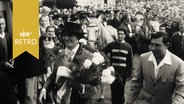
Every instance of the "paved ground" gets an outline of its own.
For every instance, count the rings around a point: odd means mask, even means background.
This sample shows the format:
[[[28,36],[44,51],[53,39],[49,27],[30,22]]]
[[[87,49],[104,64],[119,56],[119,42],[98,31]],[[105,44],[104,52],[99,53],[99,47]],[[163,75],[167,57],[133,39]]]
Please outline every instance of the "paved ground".
[[[94,104],[111,104],[111,92],[110,87],[111,86],[107,85],[105,87],[105,92],[104,97],[105,95],[104,103],[101,103],[97,102],[98,99],[100,94],[99,95],[100,91],[99,92],[95,98],[96,98],[96,101]],[[133,65],[134,69],[136,69],[139,61],[139,57],[138,56],[134,56]],[[126,98],[129,90],[130,83],[131,82],[127,81],[125,87],[125,100],[126,102]]]
[[[98,100],[99,96],[100,98],[100,93],[99,95],[100,91],[99,92],[95,98],[95,103],[93,104],[111,104],[111,94],[110,85],[106,85],[105,87],[105,91],[104,98],[105,96],[104,103],[99,103]],[[129,88],[130,84],[130,81],[127,81],[125,87],[125,101],[126,103],[126,99],[130,86]]]

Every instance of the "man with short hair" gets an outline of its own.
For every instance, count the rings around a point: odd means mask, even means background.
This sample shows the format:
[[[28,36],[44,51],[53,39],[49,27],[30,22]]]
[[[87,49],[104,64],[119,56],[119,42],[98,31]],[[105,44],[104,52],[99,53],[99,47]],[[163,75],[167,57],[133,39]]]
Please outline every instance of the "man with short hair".
[[[116,10],[112,13],[114,13],[114,16],[112,20],[110,20],[108,25],[110,25],[117,29],[121,24],[120,20],[122,19],[120,17],[119,19],[120,11],[118,10]]]
[[[180,58],[173,54],[167,49],[169,45],[169,38],[166,33],[162,32],[157,32],[152,34],[151,38],[150,49],[152,51],[143,54],[140,56],[140,60],[139,65],[136,71],[134,72],[136,73],[132,80],[130,87],[130,90],[128,95],[126,104],[183,104],[184,100],[184,61],[180,59]]]
[[[81,13],[79,16],[79,22],[81,25],[82,29],[86,34],[84,34],[84,36],[87,40],[87,25],[88,20],[87,22],[87,17],[85,13]]]
[[[124,31],[126,36],[125,39],[125,41],[129,43],[134,50],[136,45],[135,43],[136,43],[134,36],[135,35],[134,30],[134,24],[135,23],[131,22],[131,15],[129,14],[125,14],[122,18],[123,21],[122,22],[120,26]]]
[[[48,26],[47,23],[47,17],[45,16],[41,16],[39,19],[39,36],[43,35],[46,31],[46,27]]]
[[[159,26],[159,31],[164,32],[166,32],[166,26],[163,24]]]
[[[132,73],[132,68],[133,62],[132,64],[133,55],[132,48],[129,43],[128,44],[125,40],[125,36],[126,37],[124,29],[123,29],[119,27],[117,30],[118,30],[118,41],[114,41],[114,42],[108,44],[103,50],[105,54],[109,54],[110,52],[110,62],[113,67],[114,67],[116,74],[117,72],[116,77],[117,77],[115,81],[111,84],[111,88],[112,104],[123,104],[124,102],[124,89],[126,81],[126,80],[130,78]]]
[[[4,18],[1,15],[0,18],[0,103],[2,104],[6,102],[6,104],[16,104],[16,97],[14,91],[13,93],[12,77],[10,73],[12,73],[13,69],[11,68],[14,68],[13,63],[13,61],[11,61],[12,57],[12,41],[11,36],[6,33],[5,30],[6,26],[6,22]]]
[[[171,52],[172,52],[179,57],[184,60],[184,22],[181,22],[179,25],[179,31],[174,34],[173,35],[171,38],[171,47],[170,48]]]

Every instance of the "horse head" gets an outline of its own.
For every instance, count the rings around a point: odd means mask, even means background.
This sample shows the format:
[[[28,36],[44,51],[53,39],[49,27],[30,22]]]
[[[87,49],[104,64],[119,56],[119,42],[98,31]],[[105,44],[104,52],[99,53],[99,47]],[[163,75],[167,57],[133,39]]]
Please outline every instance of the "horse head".
[[[139,26],[143,26],[143,25],[145,21],[145,17],[143,13],[139,11],[135,14],[135,24]]]
[[[106,26],[106,28],[102,23],[101,16],[97,17],[99,18],[87,18],[88,22],[87,29],[88,38],[88,42],[91,47],[95,49],[99,49],[99,50],[104,48],[107,44],[113,41],[114,41],[114,39],[112,35],[113,32],[109,32],[110,26]],[[109,29],[107,29],[108,27]],[[113,30],[112,28],[111,30]]]
[[[135,15],[135,32],[138,30],[136,30],[136,26],[141,28],[137,28],[138,29],[142,28],[141,29],[144,34],[144,37],[147,39],[149,39],[152,31],[153,33],[154,31],[153,26],[151,25],[146,17],[142,12],[138,11]]]

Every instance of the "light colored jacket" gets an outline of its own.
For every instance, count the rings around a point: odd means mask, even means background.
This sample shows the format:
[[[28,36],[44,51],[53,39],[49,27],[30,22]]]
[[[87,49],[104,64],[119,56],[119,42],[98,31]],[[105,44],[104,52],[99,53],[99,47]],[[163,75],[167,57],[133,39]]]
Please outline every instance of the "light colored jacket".
[[[154,65],[152,61],[148,61],[149,58],[152,53],[151,51],[140,56],[140,63],[138,69],[136,70],[136,74],[131,83],[129,97],[128,95],[127,102],[129,104],[134,104],[132,103],[139,104],[184,104],[184,61],[183,61],[175,55],[171,53],[170,52],[171,61],[171,65],[164,64],[162,67],[160,67],[158,74],[156,78],[154,76]]]

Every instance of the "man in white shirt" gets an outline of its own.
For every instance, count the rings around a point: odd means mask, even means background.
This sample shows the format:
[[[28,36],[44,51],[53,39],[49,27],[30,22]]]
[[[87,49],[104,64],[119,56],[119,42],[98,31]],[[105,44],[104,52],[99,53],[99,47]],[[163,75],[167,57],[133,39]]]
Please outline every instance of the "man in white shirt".
[[[159,32],[152,34],[151,40],[150,47],[151,52],[148,52],[140,56],[140,62],[135,75],[132,80],[132,81],[126,104],[178,104],[183,104],[184,100],[184,61],[180,59],[180,58],[173,54],[167,49],[169,44],[169,38],[166,33],[162,32]]]

